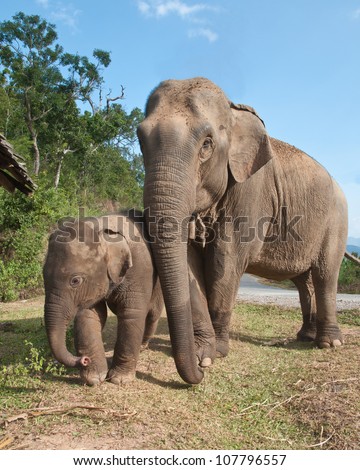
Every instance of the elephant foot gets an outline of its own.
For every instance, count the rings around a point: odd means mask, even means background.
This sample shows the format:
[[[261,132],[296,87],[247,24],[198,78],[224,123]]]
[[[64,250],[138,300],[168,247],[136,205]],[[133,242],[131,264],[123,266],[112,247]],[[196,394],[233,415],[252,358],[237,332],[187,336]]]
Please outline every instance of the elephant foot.
[[[118,385],[125,385],[135,380],[135,371],[127,372],[123,372],[117,371],[111,368],[108,374],[107,380],[113,384]]]
[[[140,352],[141,352],[147,349],[148,349],[150,341],[151,340],[145,340],[147,341],[143,341],[142,345],[141,343]]]
[[[206,357],[202,359],[199,363],[200,367],[205,368],[209,367],[213,364],[213,360],[210,357]]]
[[[306,342],[310,342],[315,341],[316,335],[316,327],[307,327],[303,326],[299,331],[297,334],[297,340],[299,341]]]
[[[316,345],[321,349],[341,346],[344,342],[340,329],[337,325],[329,325],[331,326],[322,327],[318,332],[315,341]]]
[[[90,372],[85,369],[80,371],[80,376],[83,383],[89,386],[94,386],[98,385],[102,383],[106,380],[107,372],[108,371],[100,372],[102,373],[94,372]]]
[[[338,347],[343,345],[344,344],[343,340],[339,339],[332,339],[326,338],[324,339],[316,340],[316,345],[321,349],[329,348],[334,347]]]
[[[229,329],[227,325],[218,324],[214,324],[215,335],[216,339],[216,357],[218,358],[222,358],[227,356],[229,352]]]
[[[216,357],[221,358],[225,357],[228,355],[229,351],[229,340],[219,339],[217,339],[216,344]]]
[[[205,341],[203,340],[199,340],[199,338],[195,338],[196,353],[200,367],[206,368],[211,366],[214,361],[216,356],[215,339]]]

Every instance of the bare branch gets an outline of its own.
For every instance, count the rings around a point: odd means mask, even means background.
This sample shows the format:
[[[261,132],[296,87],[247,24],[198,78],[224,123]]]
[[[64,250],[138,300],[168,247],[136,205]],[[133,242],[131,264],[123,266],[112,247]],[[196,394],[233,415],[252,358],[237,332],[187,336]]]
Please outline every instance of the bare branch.
[[[309,448],[321,447],[326,443],[335,435],[335,430],[328,438],[316,444],[307,446]],[[322,430],[323,432],[323,429]],[[322,433],[321,434],[322,436]]]
[[[53,407],[33,408],[15,416],[12,416],[4,419],[0,424],[6,427],[13,422],[20,420],[25,420],[31,418],[35,418],[39,416],[50,415],[65,415],[69,413],[78,409],[82,409],[92,411],[100,411],[107,414],[111,414],[120,419],[129,419],[135,416],[137,413],[136,411],[122,412],[118,410],[111,409],[89,405],[76,405],[68,407]]]
[[[114,98],[109,97],[108,96],[106,101],[107,103],[106,110],[108,114],[109,111],[110,103],[119,100],[124,99],[125,93],[125,89],[123,85],[121,85],[121,95],[118,96]]]
[[[50,107],[49,109],[45,111],[41,114],[38,116],[32,118],[32,119],[34,122],[39,120],[40,119],[44,118],[53,108],[54,107]]]

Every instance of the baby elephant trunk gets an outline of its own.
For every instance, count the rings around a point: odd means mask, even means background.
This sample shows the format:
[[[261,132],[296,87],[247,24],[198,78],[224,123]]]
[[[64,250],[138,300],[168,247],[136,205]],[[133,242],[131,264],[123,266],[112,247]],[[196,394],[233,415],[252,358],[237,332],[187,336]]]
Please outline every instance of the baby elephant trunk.
[[[48,340],[52,353],[56,360],[68,367],[77,367],[75,368],[87,367],[91,362],[90,358],[86,356],[75,356],[66,348],[66,330],[69,323],[74,315],[68,315],[64,316],[63,312],[59,311],[61,310],[58,306],[54,305],[45,304],[45,323]]]

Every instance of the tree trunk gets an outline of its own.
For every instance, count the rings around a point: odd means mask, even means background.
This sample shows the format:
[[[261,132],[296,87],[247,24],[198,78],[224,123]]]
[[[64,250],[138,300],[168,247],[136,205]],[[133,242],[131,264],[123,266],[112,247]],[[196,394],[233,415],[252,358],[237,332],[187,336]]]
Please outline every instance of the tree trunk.
[[[32,115],[31,104],[28,98],[27,91],[25,93],[26,121],[26,123],[30,134],[32,139],[32,143],[34,155],[34,172],[37,177],[40,171],[40,152],[38,146],[37,137],[37,133],[34,127],[34,119]]]
[[[34,160],[34,172],[36,176],[38,176],[40,171],[40,153],[37,142],[37,136],[35,132],[33,136],[33,142]]]
[[[65,154],[63,153],[64,154],[60,155],[57,165],[55,177],[54,183],[54,187],[57,189],[59,184],[60,178],[61,173],[62,165],[64,158]]]

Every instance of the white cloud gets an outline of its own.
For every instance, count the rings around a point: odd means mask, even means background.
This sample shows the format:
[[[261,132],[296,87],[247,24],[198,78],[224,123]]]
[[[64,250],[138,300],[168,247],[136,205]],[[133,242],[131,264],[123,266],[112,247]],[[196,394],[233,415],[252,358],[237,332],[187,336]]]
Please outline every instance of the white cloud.
[[[76,9],[73,5],[69,5],[57,4],[57,8],[51,11],[51,17],[55,20],[60,21],[74,30],[77,30],[78,19],[76,18],[81,14],[81,10]]]
[[[48,0],[36,0],[36,3],[42,7],[47,10],[49,15],[52,20],[61,22],[67,26],[75,32],[78,28],[78,17],[82,12],[71,4],[72,3],[66,4],[60,1]]]
[[[138,3],[138,8],[141,13],[151,16],[164,17],[170,14],[175,14],[183,18],[189,17],[192,15],[204,10],[213,11],[217,11],[214,7],[201,3],[190,5],[180,0],[150,0],[146,1],[140,0]]]
[[[159,3],[156,7],[156,14],[159,16],[165,16],[170,13],[175,13],[182,17],[186,17],[195,13],[206,10],[210,10],[210,7],[204,4],[197,4],[190,6],[182,2],[177,0],[172,0],[174,1],[170,1]]]
[[[48,8],[49,4],[49,0],[36,0],[36,3],[45,8]]]
[[[138,4],[138,8],[141,13],[145,14],[149,14],[150,12],[151,6],[147,3],[143,1],[139,1]]]
[[[146,16],[155,18],[162,19],[172,14],[177,16],[181,19],[192,23],[203,24],[210,23],[204,17],[205,12],[218,12],[219,8],[203,3],[196,3],[191,5],[181,0],[138,0],[137,5],[140,13]],[[209,28],[196,28],[188,31],[188,38],[204,37],[211,43],[218,39],[218,34]],[[204,15],[200,18],[197,16],[200,12]]]
[[[353,12],[352,17],[357,20],[358,19],[360,19],[360,8],[359,8]]]
[[[194,30],[190,30],[187,35],[191,38],[202,37],[206,38],[210,43],[215,42],[218,38],[218,34],[208,28],[201,28]]]

